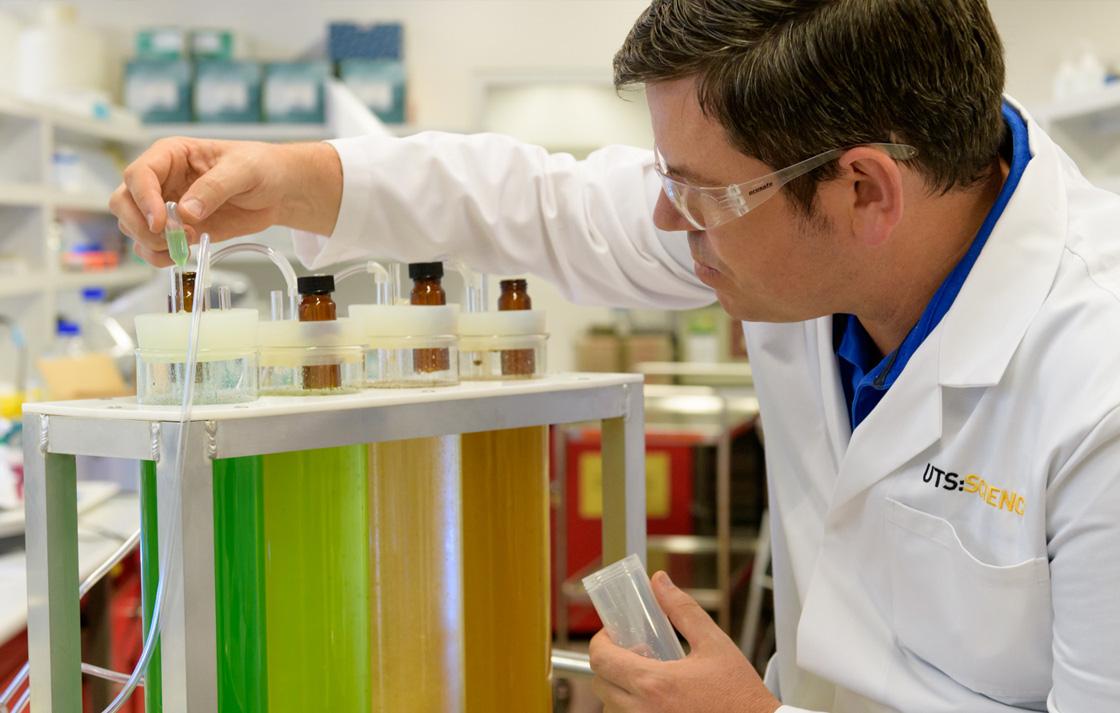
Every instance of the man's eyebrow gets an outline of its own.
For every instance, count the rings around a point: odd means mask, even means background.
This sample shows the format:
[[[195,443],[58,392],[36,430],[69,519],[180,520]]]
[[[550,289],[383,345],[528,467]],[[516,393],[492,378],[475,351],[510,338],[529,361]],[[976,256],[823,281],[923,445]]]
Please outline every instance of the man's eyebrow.
[[[684,167],[677,167],[666,163],[666,171],[672,177],[684,179],[698,187],[721,187],[721,182],[704,177]]]

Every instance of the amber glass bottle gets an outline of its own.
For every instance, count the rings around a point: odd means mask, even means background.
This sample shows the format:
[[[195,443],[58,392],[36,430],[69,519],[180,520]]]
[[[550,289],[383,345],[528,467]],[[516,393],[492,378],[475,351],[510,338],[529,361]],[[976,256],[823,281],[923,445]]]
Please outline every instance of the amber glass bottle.
[[[175,299],[174,294],[168,295],[168,312],[173,313],[179,311],[191,312],[193,309],[194,295],[196,287],[196,273],[192,271],[185,271],[181,273],[182,299],[182,305],[173,304]]]
[[[314,275],[299,278],[297,284],[302,299],[298,307],[299,321],[332,321],[337,319],[337,307],[331,296],[335,288],[333,275]],[[315,390],[335,389],[341,387],[341,368],[339,364],[322,364],[302,367],[303,377],[303,388],[310,391]]]
[[[532,305],[531,299],[527,291],[527,281],[522,279],[500,281],[501,293],[498,303],[499,311],[531,310]],[[502,372],[504,376],[532,376],[535,371],[535,355],[533,349],[511,349],[502,351],[501,356]]]
[[[446,305],[446,294],[441,283],[444,272],[443,264],[438,261],[428,263],[411,263],[408,268],[409,276],[414,283],[410,296],[410,304],[415,305]],[[426,373],[444,371],[450,369],[450,358],[449,351],[445,349],[418,349],[413,352],[416,371]]]

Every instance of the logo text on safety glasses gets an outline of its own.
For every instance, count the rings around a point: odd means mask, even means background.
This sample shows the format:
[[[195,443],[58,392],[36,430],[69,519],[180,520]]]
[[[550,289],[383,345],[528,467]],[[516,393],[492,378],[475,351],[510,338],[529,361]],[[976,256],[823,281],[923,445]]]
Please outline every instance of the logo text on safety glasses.
[[[955,492],[977,496],[984,505],[1022,517],[1025,513],[1027,504],[1024,496],[1013,490],[998,487],[988,482],[978,474],[968,474],[963,476],[955,472],[936,467],[931,463],[927,463],[922,476],[923,483],[950,492]]]

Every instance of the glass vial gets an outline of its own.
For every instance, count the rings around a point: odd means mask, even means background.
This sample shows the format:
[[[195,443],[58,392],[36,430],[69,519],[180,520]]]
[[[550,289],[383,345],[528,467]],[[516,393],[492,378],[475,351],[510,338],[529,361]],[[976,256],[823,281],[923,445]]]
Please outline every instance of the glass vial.
[[[500,281],[501,293],[498,302],[499,311],[531,310],[532,302],[527,290],[527,282],[524,278]],[[532,349],[524,350],[502,350],[501,355],[502,375],[507,376],[532,376],[535,372],[535,355]]]
[[[194,296],[196,287],[196,272],[190,271],[172,271],[172,280],[178,282],[181,278],[181,286],[179,290],[181,294],[181,304],[176,304],[175,286],[173,285],[171,294],[168,295],[168,312],[173,313],[181,311],[189,312],[193,311]]]
[[[410,304],[429,306],[446,304],[446,294],[441,283],[444,272],[443,262],[429,262],[427,263],[413,263],[408,265],[408,273],[414,284],[410,294]],[[418,349],[413,352],[416,371],[425,373],[447,371],[450,367],[450,355],[447,349]]]
[[[312,275],[298,278],[297,285],[302,299],[298,307],[298,318],[300,322],[317,321],[332,321],[337,319],[337,307],[331,296],[335,288],[334,276],[330,275]],[[337,389],[341,387],[341,368],[339,364],[302,366],[303,378],[303,388],[308,391]]]

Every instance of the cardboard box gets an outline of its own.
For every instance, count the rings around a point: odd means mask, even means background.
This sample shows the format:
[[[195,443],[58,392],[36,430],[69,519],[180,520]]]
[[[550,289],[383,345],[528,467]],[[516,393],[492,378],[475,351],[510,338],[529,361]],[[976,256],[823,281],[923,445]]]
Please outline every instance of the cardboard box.
[[[262,97],[265,122],[282,123],[313,123],[320,124],[325,121],[325,84],[328,72],[326,62],[288,62],[266,64]]]
[[[125,82],[125,105],[145,123],[181,123],[191,121],[192,115],[191,101],[192,77],[192,67],[189,62],[178,60],[133,60],[126,65]]]
[[[252,123],[261,121],[261,66],[255,62],[201,61],[196,63],[193,97],[194,114],[197,121],[219,123]]]
[[[349,59],[339,62],[339,75],[342,80],[366,107],[378,116],[381,121],[391,124],[405,123],[406,90],[404,66],[399,60],[376,59]]]
[[[141,30],[136,33],[134,42],[135,56],[137,60],[165,61],[189,59],[189,33],[184,29],[173,27],[164,27],[160,28],[150,28]]]

